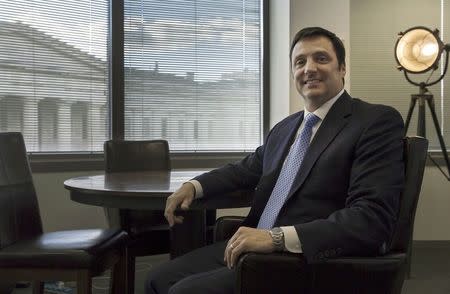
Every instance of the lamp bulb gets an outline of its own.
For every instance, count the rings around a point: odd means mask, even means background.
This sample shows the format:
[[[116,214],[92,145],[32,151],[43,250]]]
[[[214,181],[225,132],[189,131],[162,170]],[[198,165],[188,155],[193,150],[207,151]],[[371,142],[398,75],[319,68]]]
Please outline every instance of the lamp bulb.
[[[435,43],[427,42],[429,43],[424,44],[421,49],[420,52],[421,55],[427,57],[433,56],[434,55],[438,53],[439,49],[438,45]]]

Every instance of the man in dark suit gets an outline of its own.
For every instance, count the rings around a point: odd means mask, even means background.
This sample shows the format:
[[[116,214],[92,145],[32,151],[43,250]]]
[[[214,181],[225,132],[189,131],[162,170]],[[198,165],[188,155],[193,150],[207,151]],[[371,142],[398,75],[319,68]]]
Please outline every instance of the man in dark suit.
[[[404,132],[403,120],[397,111],[387,106],[370,104],[349,96],[344,89],[345,63],[345,50],[341,41],[334,33],[321,28],[314,27],[301,30],[295,36],[290,49],[291,68],[297,90],[304,99],[305,109],[284,119],[271,130],[262,146],[238,163],[231,164],[202,175],[185,184],[167,199],[165,215],[171,226],[182,222],[182,218],[173,213],[178,208],[187,209],[194,198],[205,197],[238,189],[255,189],[253,204],[244,223],[228,242],[219,243],[201,248],[161,265],[150,273],[146,286],[146,293],[233,293],[234,281],[234,267],[240,254],[250,251],[267,253],[284,250],[296,253],[307,263],[313,263],[328,258],[343,255],[374,255],[383,253],[391,237],[398,210],[399,198],[404,182],[404,171],[402,149],[402,139]]]

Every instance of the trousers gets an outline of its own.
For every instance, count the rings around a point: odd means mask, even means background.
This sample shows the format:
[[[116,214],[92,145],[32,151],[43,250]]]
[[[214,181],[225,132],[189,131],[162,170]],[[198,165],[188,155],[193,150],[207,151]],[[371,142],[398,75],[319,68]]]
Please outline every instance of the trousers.
[[[145,289],[147,294],[164,294],[168,293],[173,294],[230,294],[235,293],[236,289],[237,274],[235,270],[227,268],[223,259],[226,243],[225,241],[200,248],[162,264],[151,270],[146,281]],[[310,286],[313,279],[311,269],[307,264],[305,258],[300,253],[295,272],[287,272],[282,264],[269,265],[266,267],[256,266],[246,262],[245,269],[245,273],[246,281],[240,281],[242,291],[245,287],[245,293],[270,294],[279,294],[281,289],[285,289],[280,293],[292,293],[300,294],[311,293]],[[286,284],[279,284],[280,280],[284,280]]]
[[[226,245],[225,241],[212,244],[192,251],[158,266],[149,272],[146,282],[145,289],[145,294],[164,294],[168,293],[173,294],[201,293],[216,294],[231,294],[234,292],[235,276],[235,271],[227,268],[223,258]]]

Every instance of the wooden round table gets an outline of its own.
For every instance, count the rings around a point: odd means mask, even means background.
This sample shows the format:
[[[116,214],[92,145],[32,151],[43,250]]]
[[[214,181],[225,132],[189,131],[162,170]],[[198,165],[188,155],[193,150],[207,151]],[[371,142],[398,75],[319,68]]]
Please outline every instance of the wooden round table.
[[[183,183],[204,172],[204,170],[174,170],[170,171],[154,171],[132,172],[108,173],[99,175],[78,177],[69,179],[64,182],[64,187],[70,191],[71,200],[80,203],[104,207],[117,208],[122,210],[135,209],[164,210],[167,197],[180,187]],[[172,258],[202,246],[206,245],[206,232],[205,209],[250,207],[253,191],[237,191],[235,192],[206,198],[196,199],[192,204],[190,208],[197,211],[196,213],[180,212],[185,218],[183,224],[172,227],[171,254]]]

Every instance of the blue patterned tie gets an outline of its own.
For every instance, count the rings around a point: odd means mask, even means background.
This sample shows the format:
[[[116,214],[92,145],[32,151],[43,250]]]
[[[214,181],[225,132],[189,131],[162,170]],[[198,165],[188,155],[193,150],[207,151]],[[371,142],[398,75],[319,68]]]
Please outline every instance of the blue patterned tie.
[[[298,172],[310,142],[312,133],[312,127],[321,119],[312,113],[308,113],[304,120],[304,126],[300,134],[294,143],[289,152],[280,173],[274,188],[270,197],[260,218],[257,228],[262,229],[272,229],[279,212],[284,204],[290,191],[291,187]]]

